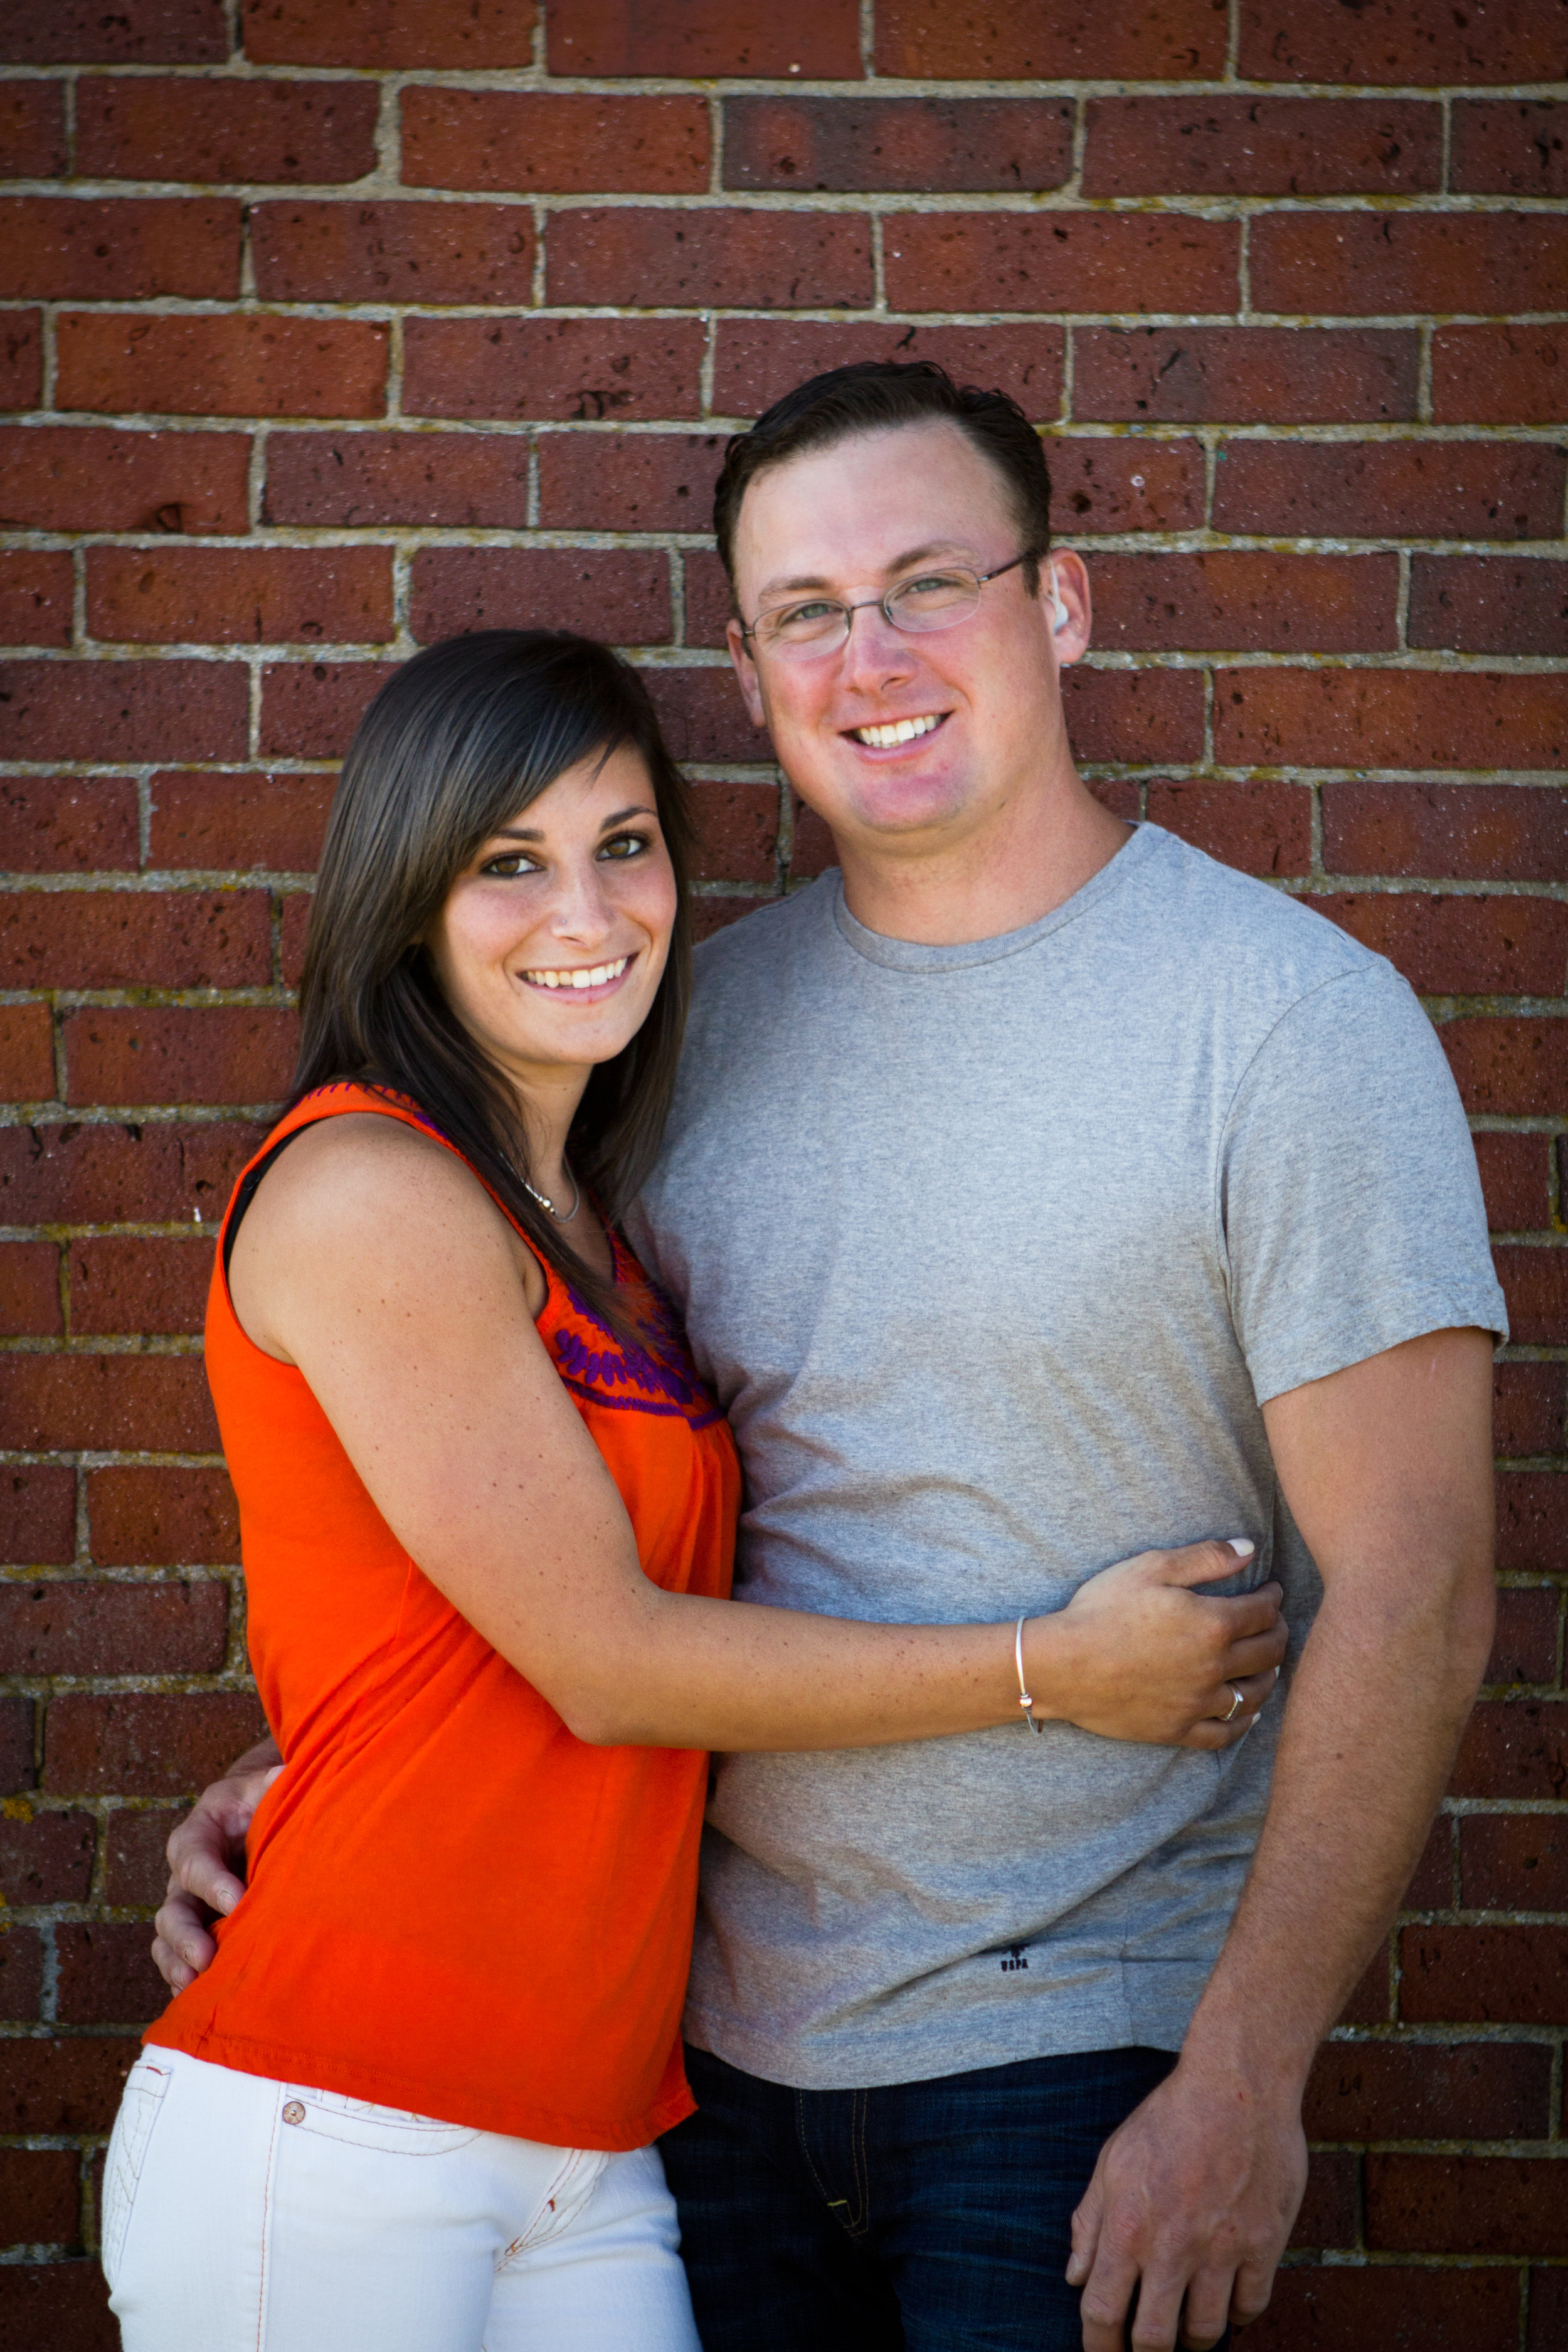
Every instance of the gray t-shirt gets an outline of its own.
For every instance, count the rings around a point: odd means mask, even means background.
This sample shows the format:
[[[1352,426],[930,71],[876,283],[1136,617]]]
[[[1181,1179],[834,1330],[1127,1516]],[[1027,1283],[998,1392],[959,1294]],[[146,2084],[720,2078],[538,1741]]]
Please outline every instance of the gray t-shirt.
[[[668,1137],[631,1234],[683,1315],[698,1364],[731,1415],[746,1471],[737,1589],[743,1601],[880,1621],[1002,1620],[1061,1606],[1089,1574],[1144,1548],[1247,1533],[1259,1546],[1244,1580],[1282,1580],[1298,1649],[1320,1588],[1277,1488],[1260,1404],[1429,1329],[1472,1324],[1504,1332],[1473,1153],[1452,1078],[1422,1008],[1394,969],[1306,908],[1145,824],[1080,892],[1027,929],[963,946],[916,946],[870,933],[847,912],[836,872],[706,945]],[[1139,2043],[1177,2048],[1225,1933],[1262,1822],[1279,1700],[1225,1757],[1111,1741],[1065,1725],[1007,1727],[879,1749],[721,1759],[709,1813],[687,2030],[697,2043],[762,2076],[805,2088],[876,2084],[1057,2053]]]

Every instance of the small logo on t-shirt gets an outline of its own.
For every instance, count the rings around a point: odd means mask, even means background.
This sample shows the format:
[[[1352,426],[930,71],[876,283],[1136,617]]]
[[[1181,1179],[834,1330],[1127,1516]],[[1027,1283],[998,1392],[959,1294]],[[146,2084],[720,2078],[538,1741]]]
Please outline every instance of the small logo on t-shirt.
[[[1003,1973],[1027,1969],[1028,1964],[1026,1955],[1028,1948],[1025,1946],[1008,1947],[1008,1955],[999,1964]]]

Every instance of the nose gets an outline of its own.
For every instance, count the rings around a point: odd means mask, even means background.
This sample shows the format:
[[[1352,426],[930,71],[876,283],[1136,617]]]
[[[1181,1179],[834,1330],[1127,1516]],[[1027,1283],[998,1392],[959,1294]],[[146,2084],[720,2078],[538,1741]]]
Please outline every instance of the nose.
[[[843,682],[850,688],[873,692],[911,677],[918,662],[910,636],[892,626],[879,604],[863,604],[851,610],[849,632],[841,656]]]
[[[606,868],[592,855],[563,862],[557,870],[549,913],[550,929],[559,940],[590,947],[606,939],[616,921],[616,909],[607,882]]]

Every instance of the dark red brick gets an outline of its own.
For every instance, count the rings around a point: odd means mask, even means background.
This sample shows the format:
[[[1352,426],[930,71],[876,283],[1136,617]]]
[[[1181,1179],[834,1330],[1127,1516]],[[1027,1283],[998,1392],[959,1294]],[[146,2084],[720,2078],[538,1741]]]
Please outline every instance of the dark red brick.
[[[73,565],[68,552],[26,550],[0,552],[0,645],[63,646],[70,644],[72,625]]]
[[[183,1817],[183,1809],[134,1810],[123,1806],[110,1812],[107,1828],[106,1900],[112,1905],[147,1906],[161,1905],[170,1878],[165,1844],[174,1826]]]
[[[1458,1019],[1441,1024],[1438,1033],[1468,1108],[1472,1113],[1550,1117],[1568,1112],[1568,1031],[1561,1020],[1492,1016]]]
[[[1134,763],[1194,761],[1203,756],[1203,683],[1197,671],[1165,669],[1138,671],[1073,669],[1063,677],[1064,702],[1074,751],[1082,761]]]
[[[68,169],[68,151],[64,123],[64,85],[59,81],[13,80],[0,89],[0,177],[24,179],[62,176]]]
[[[1079,419],[1157,423],[1230,422],[1277,425],[1346,422],[1388,422],[1415,416],[1417,346],[1414,333],[1404,331],[1206,326],[1203,327],[1098,328],[1080,331],[1075,338],[1074,413]]]
[[[1053,530],[1076,538],[1098,532],[1197,529],[1202,526],[1205,497],[1203,449],[1197,441],[1107,438],[1074,439],[1054,435],[1046,446],[1052,488],[1051,518]]]
[[[109,660],[51,662],[21,660],[0,665],[0,757],[18,761],[83,760],[111,766],[160,759],[223,760],[244,756],[248,695],[247,673],[236,665],[167,658],[158,663]]]
[[[1166,79],[1217,78],[1225,70],[1226,12],[1212,0],[1174,0],[1167,6],[1152,0],[1108,0],[1108,5],[1077,5],[1041,9],[1035,0],[993,0],[984,10],[954,7],[946,0],[882,0],[877,14],[877,70],[885,75],[949,79]]]
[[[574,210],[552,214],[546,239],[547,299],[553,304],[772,308],[798,306],[866,308],[873,299],[869,223],[858,216],[818,212],[791,213],[738,208],[700,212],[625,207]]]
[[[68,1563],[75,1554],[76,1479],[72,1470],[53,1465],[12,1464],[0,1467],[0,1559],[24,1567]]]
[[[1479,880],[1553,881],[1568,870],[1568,791],[1510,785],[1436,785],[1355,782],[1326,783],[1322,789],[1324,864],[1331,871]]]
[[[87,551],[87,625],[92,636],[115,641],[157,643],[384,642],[394,634],[391,550],[374,547],[229,549],[173,546],[139,549],[97,547]]]
[[[20,2352],[119,2352],[119,2328],[108,2307],[109,2289],[97,2259],[0,2266],[0,2326]]]
[[[1568,1997],[1568,1926],[1509,1925],[1493,1927],[1411,1927],[1401,1931],[1400,2013],[1405,2021],[1561,2024]],[[1452,2250],[1460,2251],[1462,2242],[1456,2238]]]
[[[1486,1199],[1489,1228],[1495,1232],[1523,1231],[1544,1226],[1549,1221],[1548,1187],[1548,1139],[1542,1136],[1483,1130],[1473,1135]]]
[[[1441,113],[1436,104],[1398,100],[1376,100],[1206,95],[1202,98],[1132,96],[1089,100],[1082,193],[1091,197],[1207,194],[1267,195],[1403,194],[1438,189],[1441,176]]]
[[[18,1354],[0,1358],[0,1393],[5,1397],[12,1444],[21,1449],[216,1451],[216,1425],[198,1357],[112,1355],[105,1357]]]
[[[759,908],[773,902],[770,898],[703,895],[696,898],[692,903],[694,941],[699,943],[733,922],[755,912]]]
[[[1398,559],[1391,553],[1368,556],[1292,555],[1247,549],[1183,554],[1102,554],[1096,557],[1092,578],[1095,644],[1121,650],[1219,648],[1240,651],[1363,651],[1392,649],[1395,646]]]
[[[1561,1574],[1568,1553],[1568,1478],[1552,1472],[1510,1471],[1499,1475],[1498,1567],[1506,1571]]]
[[[1496,2267],[1472,2270],[1358,2264],[1284,2269],[1276,2275],[1269,2310],[1247,2330],[1247,2352],[1516,2352],[1520,2300],[1519,2273]]]
[[[52,1242],[0,1242],[0,1328],[8,1336],[55,1336],[63,1329],[58,1292],[58,1250]]]
[[[1441,1813],[1432,1825],[1421,1854],[1401,1899],[1401,1909],[1405,1912],[1449,1909],[1454,1902],[1454,1820]]]
[[[7,1673],[31,1675],[153,1675],[218,1671],[224,1664],[227,1627],[227,1586],[220,1581],[181,1583],[47,1581],[36,1584],[0,1583],[0,1653]]]
[[[1246,872],[1266,875],[1299,875],[1310,870],[1311,813],[1310,789],[1280,782],[1253,779],[1231,783],[1205,780],[1151,781],[1148,789],[1148,818],[1228,865]]]
[[[237,1509],[227,1475],[222,1468],[121,1466],[93,1470],[87,1478],[91,1554],[100,1566],[236,1563],[240,1556]]]
[[[547,58],[551,73],[602,77],[661,76],[689,78],[803,75],[809,79],[860,78],[859,15],[855,0],[815,0],[810,9],[784,14],[761,0],[572,0],[547,10]]]
[[[1338,2021],[1341,2025],[1380,2025],[1390,2021],[1394,2012],[1391,1947],[1386,1940],[1375,1954],[1351,1993]]]
[[[1526,424],[1560,425],[1568,401],[1568,339],[1562,327],[1551,325],[1478,326],[1440,326],[1434,334],[1432,347],[1432,416],[1435,423]]]
[[[148,413],[337,417],[379,415],[384,409],[388,330],[384,324],[355,320],[296,317],[274,313],[165,315],[65,312],[58,320],[58,404],[71,409]]]
[[[42,313],[37,310],[0,312],[0,405],[10,411],[37,408],[42,397]]]
[[[1448,2048],[1359,2042],[1325,2044],[1314,2064],[1304,2101],[1303,2121],[1310,2140],[1330,2142],[1545,2138],[1550,2128],[1552,2052],[1539,2044],[1481,2043]]]
[[[149,1930],[145,1923],[65,1923],[55,1929],[58,1968],[58,2014],[62,2023],[141,2025],[159,2016],[169,2002],[170,1993],[153,1961]]]
[[[114,530],[242,533],[246,530],[248,439],[237,434],[119,431],[112,428],[50,425],[0,427],[0,499],[6,526],[53,530]]]
[[[264,671],[260,740],[262,754],[307,759],[340,759],[344,755],[366,703],[393,673],[393,664],[316,662],[270,666]]]
[[[14,1800],[0,1819],[0,1893],[11,1906],[86,1902],[89,1891],[97,1827],[91,1815],[78,1811],[33,1811],[25,1800]]]
[[[1503,1588],[1497,1594],[1497,1628],[1484,1679],[1486,1685],[1551,1685],[1556,1681],[1560,1595],[1555,1585]],[[1499,1371],[1516,1368],[1500,1365]]]
[[[267,300],[528,304],[531,299],[534,240],[531,213],[523,206],[369,201],[266,203],[254,207],[252,227],[258,291]]]
[[[1479,556],[1416,556],[1412,559],[1407,641],[1410,645],[1478,653],[1558,656],[1568,654],[1568,569],[1560,562]]]
[[[837,856],[829,829],[821,816],[796,799],[795,803],[794,831],[789,870],[792,883],[815,877],[837,865]]]
[[[73,1242],[68,1250],[71,1327],[74,1333],[200,1332],[203,1324],[213,1255],[210,1237],[198,1232],[184,1241],[99,1237]]]
[[[1372,2154],[1366,2159],[1366,2236],[1371,2249],[1483,2254],[1568,2254],[1568,2200],[1563,2199],[1563,2169],[1552,2160],[1467,2156],[1435,2158],[1413,2155]]]
[[[296,1019],[287,1012],[258,1007],[98,1009],[70,1013],[65,1022],[69,1101],[86,1103],[189,1102],[268,1104],[281,1100],[291,1080],[296,1045]]]
[[[665,644],[672,633],[668,558],[662,551],[605,551],[488,547],[425,549],[415,554],[411,574],[410,628],[416,638],[426,643],[470,630],[509,626],[551,626],[574,629],[620,644]]]
[[[714,647],[724,646],[731,601],[727,576],[716,553],[704,551],[689,551],[682,558],[684,572],[685,625],[684,640],[687,645]]]
[[[1553,768],[1568,761],[1568,675],[1280,667],[1215,673],[1215,757],[1222,764]]]
[[[1030,214],[905,214],[888,219],[884,234],[884,264],[889,307],[900,310],[979,309],[1009,311],[1135,312],[1153,309],[1224,313],[1237,306],[1238,224],[1177,215],[1038,212]]]
[[[268,444],[265,518],[270,523],[348,529],[384,525],[521,529],[528,523],[528,442],[523,436],[412,433],[272,434]],[[616,442],[616,450],[637,444]]]
[[[0,2039],[0,2131],[17,2136],[51,2136],[70,2133],[108,2134],[112,2126],[128,2071],[141,2053],[133,2040],[104,2037],[74,2037],[61,2040]]]
[[[267,1728],[257,1699],[249,1692],[222,1691],[176,1696],[138,1692],[104,1696],[70,1695],[52,1701],[47,1722],[44,1785],[53,1794],[179,1795],[196,1791],[221,1774]]]
[[[267,1130],[251,1121],[237,1119],[186,1125],[176,1122],[58,1124],[0,1129],[0,1211],[8,1223],[108,1223],[152,1222],[191,1223],[197,1208],[210,1223],[220,1217],[239,1170],[259,1147]]]
[[[5,2216],[5,2236],[17,2244],[73,2244],[79,2242],[79,2157],[74,2149],[0,2149],[0,2212]]]
[[[154,894],[144,890],[16,892],[0,898],[0,983],[9,988],[226,987],[266,984],[270,976],[269,914],[264,893],[226,891]]]
[[[580,528],[622,531],[650,530],[706,531],[710,525],[713,488],[724,453],[725,436],[717,434],[544,434],[539,440],[539,521],[547,529]]]
[[[12,872],[80,872],[133,868],[138,859],[137,795],[134,784],[123,778],[31,775],[0,779],[0,868]]]
[[[404,90],[401,106],[402,176],[405,185],[461,189],[564,193],[678,193],[707,190],[710,151],[709,110],[700,97],[586,94],[416,87]]]
[[[294,893],[285,898],[281,902],[280,954],[283,976],[286,984],[298,987],[302,978],[311,899],[306,893]]]
[[[772,884],[775,881],[779,806],[778,788],[773,783],[696,781],[690,787],[690,801],[698,829],[699,845],[693,870],[697,879]]]
[[[6,2022],[34,2023],[39,2020],[43,1986],[42,1943],[37,1930],[26,1926],[10,1926],[0,1937],[0,2019]],[[4,2068],[0,2063],[0,2085],[4,2080]]]
[[[0,1793],[9,1794],[33,1786],[36,1777],[33,1761],[34,1745],[34,1706],[31,1698],[0,1696]]]
[[[1470,1814],[1460,1822],[1462,1902],[1468,1907],[1535,1911],[1568,1910],[1568,1818],[1560,1813]]]
[[[1348,2248],[1355,2243],[1357,2233],[1357,2168],[1354,2157],[1315,2149],[1310,2154],[1307,2187],[1289,2242],[1292,2248]]]
[[[1458,9],[1441,0],[1376,0],[1371,7],[1302,8],[1296,0],[1243,0],[1239,70],[1244,79],[1376,85],[1525,82],[1561,78],[1568,46],[1563,0],[1493,0],[1482,8]]]
[[[1313,906],[1374,951],[1391,960],[1418,992],[1426,994],[1560,993],[1568,976],[1568,905],[1551,900],[1516,897],[1447,897],[1405,891],[1314,898]]]
[[[321,184],[356,180],[374,168],[377,92],[373,83],[189,78],[116,78],[80,80],[76,100],[77,171],[92,177],[173,182]]]
[[[163,869],[312,871],[319,861],[323,832],[335,779],[324,774],[253,772],[222,775],[164,770],[153,778],[150,864]]]
[[[1218,451],[1214,503],[1214,526],[1220,530],[1289,535],[1506,539],[1555,538],[1561,530],[1566,463],[1563,450],[1529,444],[1402,441],[1363,444],[1235,440]]]
[[[223,0],[128,0],[110,12],[97,0],[58,0],[43,11],[27,0],[5,0],[0,8],[0,58],[26,64],[100,62],[119,64],[222,63],[229,47]]]
[[[689,417],[698,415],[704,330],[698,320],[605,319],[414,319],[405,323],[403,409],[410,415],[561,421]]]
[[[0,296],[9,299],[137,300],[167,295],[193,299],[233,298],[238,291],[241,216],[238,202],[224,198],[90,199],[58,197],[0,197]]]
[[[1568,1368],[1557,1363],[1537,1362],[1500,1362],[1494,1365],[1494,1451],[1505,1459],[1563,1451],[1564,1420],[1568,1406]],[[1544,1196],[1544,1137],[1482,1135],[1474,1138],[1478,1147],[1492,1142],[1515,1141],[1536,1146],[1535,1164],[1541,1178],[1541,1193]],[[1536,1203],[1527,1192],[1520,1202],[1505,1204],[1526,1212],[1510,1222],[1514,1230],[1531,1223]],[[1494,1195],[1483,1154],[1479,1150],[1490,1208]],[[1493,1225],[1502,1225],[1503,1220],[1493,1212]]]
[[[1249,261],[1253,304],[1262,311],[1385,315],[1441,310],[1489,313],[1560,309],[1568,304],[1568,223],[1536,214],[1333,213],[1301,211],[1260,215],[1253,221]]]
[[[934,360],[958,380],[1005,390],[1034,421],[1056,417],[1061,405],[1065,340],[1062,330],[1053,325],[912,326],[900,321],[831,322],[784,319],[718,322],[711,402],[716,415],[754,417],[795,384],[817,373],[864,359]]]
[[[1537,2268],[1529,2273],[1529,2312],[1527,2352],[1562,2352],[1568,2340],[1568,2269]]]
[[[728,664],[722,667],[679,668],[658,667],[642,672],[673,753],[680,761],[765,761],[772,758],[767,735],[752,728]]]
[[[0,1006],[0,1089],[8,1099],[22,1101],[48,1099],[53,1094],[55,1086],[51,1016],[48,1006],[40,1003]]]
[[[1516,1343],[1558,1345],[1568,1339],[1568,1248],[1503,1246],[1495,1252],[1499,1274],[1508,1297],[1511,1335]],[[1555,990],[1538,989],[1528,992],[1561,992],[1561,973]]]
[[[1560,101],[1500,99],[1455,102],[1451,115],[1450,185],[1455,191],[1561,199],[1568,194],[1568,111]]]
[[[423,0],[413,9],[403,0],[246,0],[241,17],[245,55],[255,63],[321,67],[342,66],[378,70],[449,68],[478,70],[527,67],[531,63],[533,20],[509,0]]]
[[[824,191],[1037,191],[1060,186],[1070,173],[1073,109],[1068,100],[776,97],[730,99],[725,105],[724,183],[727,188]]]

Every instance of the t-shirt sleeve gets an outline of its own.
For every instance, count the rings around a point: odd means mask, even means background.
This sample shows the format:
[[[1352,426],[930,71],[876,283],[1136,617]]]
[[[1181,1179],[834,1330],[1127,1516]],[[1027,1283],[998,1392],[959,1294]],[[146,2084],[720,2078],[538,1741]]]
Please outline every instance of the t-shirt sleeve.
[[[1381,960],[1321,983],[1281,1017],[1253,1057],[1232,1104],[1220,1143],[1219,1209],[1234,1322],[1259,1403],[1431,1330],[1473,1325],[1507,1338],[1506,1306],[1491,1264],[1476,1156],[1454,1080],[1431,1024],[1406,982]]]

